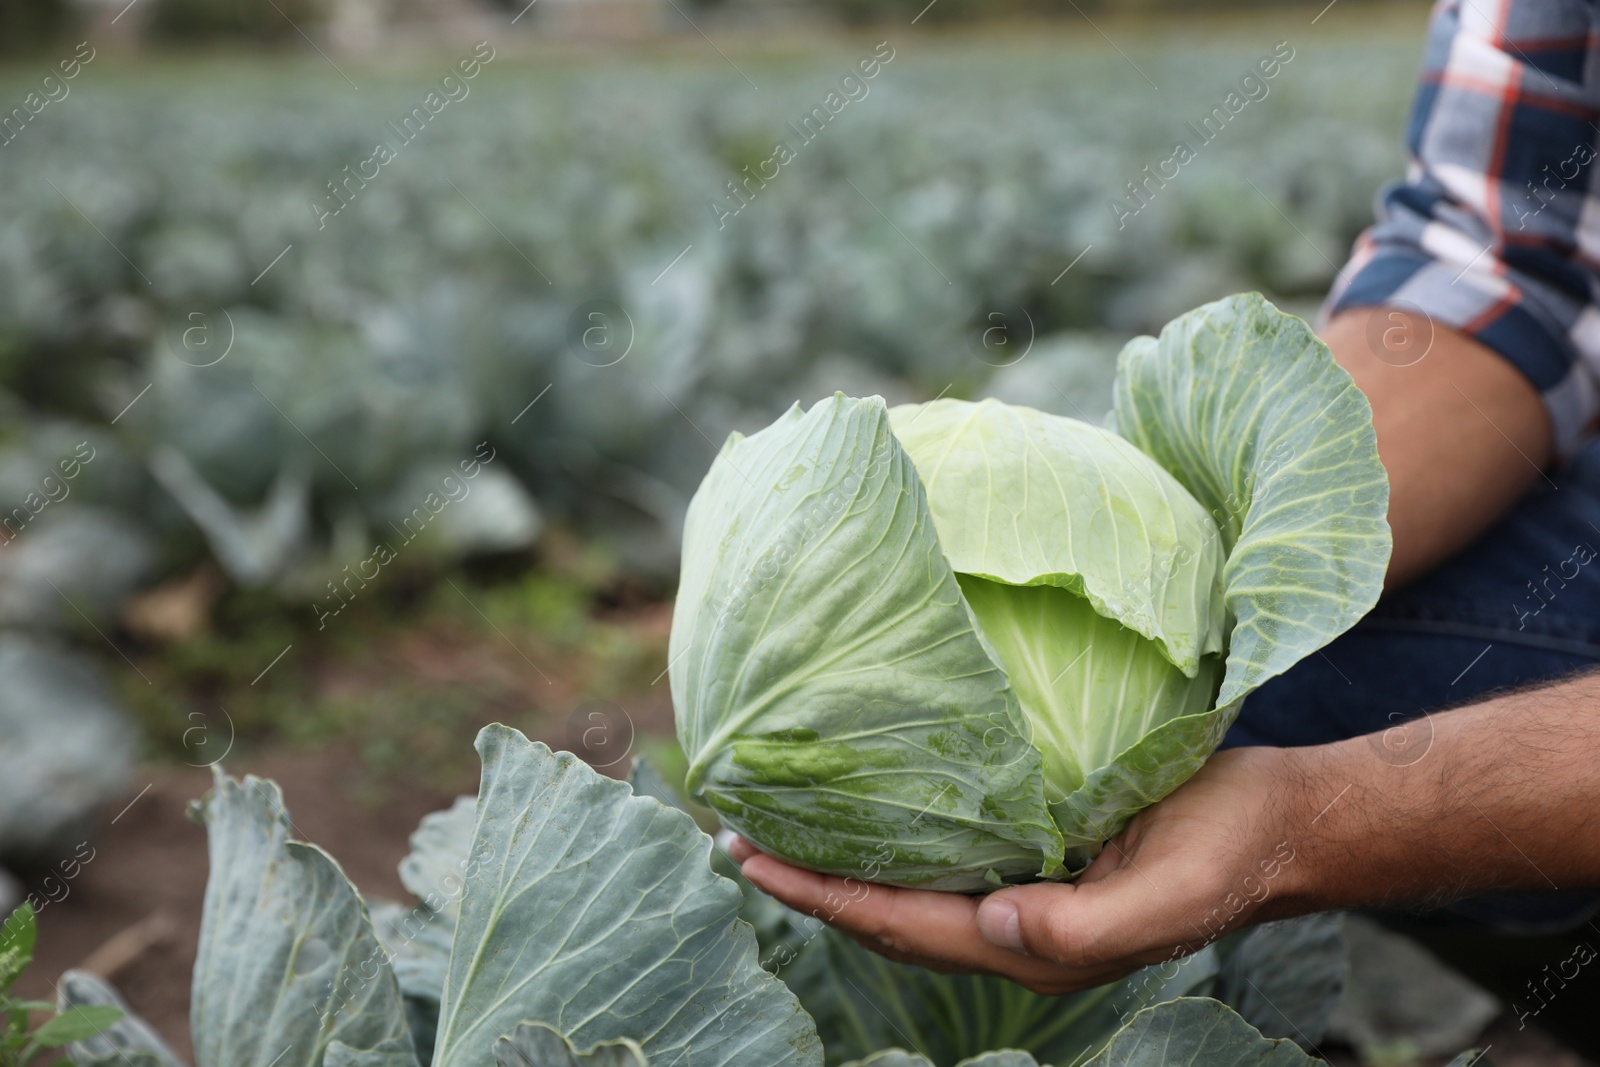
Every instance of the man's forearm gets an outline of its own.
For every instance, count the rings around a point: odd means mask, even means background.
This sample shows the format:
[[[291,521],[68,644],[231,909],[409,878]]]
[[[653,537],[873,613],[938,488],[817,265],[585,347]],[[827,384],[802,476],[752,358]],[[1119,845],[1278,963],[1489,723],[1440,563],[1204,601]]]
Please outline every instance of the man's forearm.
[[[1598,674],[1511,695],[1413,722],[1381,734],[1296,751],[1292,767],[1301,779],[1287,829],[1300,841],[1302,891],[1318,908],[1440,899],[1489,888],[1600,885],[1600,819],[1600,759],[1600,679]],[[1347,312],[1329,323],[1323,338],[1372,403],[1380,453],[1391,483],[1389,518],[1395,542],[1387,581],[1391,587],[1416,577],[1474,540],[1523,494],[1551,457],[1549,422],[1538,393],[1507,360],[1464,334],[1392,308],[1372,308]]]
[[[1342,313],[1323,330],[1324,341],[1372,403],[1380,456],[1392,483],[1389,521],[1395,538],[1388,578],[1390,588],[1414,578],[1470,543],[1514,503],[1538,477],[1551,455],[1549,421],[1537,391],[1509,361],[1464,334],[1392,308],[1368,308]]]
[[[1290,910],[1445,900],[1492,888],[1563,888],[1600,886],[1600,734],[1600,674],[1588,674],[1545,687],[1523,691],[1412,722],[1391,732],[1296,750],[1285,831],[1297,850],[1290,883],[1280,888]]]

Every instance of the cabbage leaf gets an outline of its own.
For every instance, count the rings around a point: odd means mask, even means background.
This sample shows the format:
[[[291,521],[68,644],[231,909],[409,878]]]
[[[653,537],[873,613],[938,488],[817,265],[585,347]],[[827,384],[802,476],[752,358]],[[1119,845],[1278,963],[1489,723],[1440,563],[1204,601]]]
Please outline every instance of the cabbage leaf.
[[[668,653],[680,738],[690,763],[687,787],[753,842],[814,869],[897,884],[967,891],[1060,873],[1061,841],[1045,805],[1041,758],[1011,686],[979,632],[940,544],[916,470],[895,436],[883,400],[835,396],[802,413],[798,407],[749,439],[731,436],[690,507],[685,531],[688,544]]]
[[[890,411],[894,432],[916,465],[945,554],[957,574],[978,576],[1017,586],[1054,585],[1084,596],[1096,612],[1151,640],[1190,678],[1196,674],[1200,656],[1222,650],[1226,631],[1218,583],[1224,555],[1215,524],[1183,486],[1151,458],[1117,435],[1082,422],[992,400],[975,403],[943,398],[926,404],[898,406]]]
[[[439,1018],[434,1067],[496,1067],[495,1041],[525,1022],[547,1024],[581,1047],[629,1037],[657,1062],[733,1067],[756,1063],[778,1067],[819,1067],[823,1054],[814,1028],[790,991],[758,966],[753,931],[738,920],[739,890],[709,870],[710,841],[686,814],[632,793],[626,784],[598,775],[570,753],[557,753],[502,725],[481,730],[477,744],[484,766],[470,850],[475,863],[461,904]]]
[[[207,828],[212,874],[207,886],[192,988],[191,1013],[197,1067],[321,1067],[325,1063],[371,1067],[414,1067],[415,1058],[396,982],[360,896],[333,859],[319,847],[289,838],[291,823],[277,784],[248,775],[240,782],[214,768],[215,786],[199,808]]]

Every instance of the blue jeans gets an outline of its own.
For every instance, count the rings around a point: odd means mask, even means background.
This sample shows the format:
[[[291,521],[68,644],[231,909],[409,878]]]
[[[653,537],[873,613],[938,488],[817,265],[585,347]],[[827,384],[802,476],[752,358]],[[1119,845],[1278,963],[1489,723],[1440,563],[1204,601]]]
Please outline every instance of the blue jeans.
[[[1523,500],[1479,541],[1426,576],[1388,596],[1352,630],[1248,697],[1223,746],[1304,746],[1383,731],[1403,721],[1478,699],[1492,692],[1560,678],[1600,663],[1600,445],[1597,441],[1566,466],[1538,482]],[[1537,931],[1569,927],[1595,912],[1600,895],[1583,891],[1496,894],[1453,905],[1449,911],[1505,929]],[[1376,757],[1401,765],[1426,759],[1422,740],[1413,751],[1373,749]]]

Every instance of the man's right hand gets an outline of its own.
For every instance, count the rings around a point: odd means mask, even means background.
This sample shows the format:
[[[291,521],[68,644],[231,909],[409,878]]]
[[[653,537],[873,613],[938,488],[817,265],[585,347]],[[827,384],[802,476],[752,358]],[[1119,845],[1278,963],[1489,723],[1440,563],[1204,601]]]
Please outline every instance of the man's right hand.
[[[735,854],[750,881],[803,913],[817,915],[876,952],[936,969],[1006,976],[1038,992],[1059,993],[1105,983],[1146,965],[1174,959],[1250,922],[1343,907],[1444,901],[1492,888],[1600,888],[1600,760],[1600,675],[1591,675],[1409,722],[1382,734],[1295,749],[1247,748],[1220,752],[1172,795],[1136,816],[1076,883],[1011,887],[982,898],[878,886],[797,870],[740,842]]]
[[[749,881],[803,913],[816,915],[866,946],[889,957],[939,970],[1001,975],[1040,993],[1058,994],[1104,984],[1148,965],[1177,959],[1254,920],[1313,909],[1312,898],[1282,891],[1299,883],[1290,874],[1297,860],[1287,829],[1295,818],[1302,775],[1295,768],[1301,750],[1249,748],[1221,752],[1167,799],[1140,813],[1075,883],[1040,883],[1004,889],[982,898],[865,884],[793,868],[738,841],[733,852]]]

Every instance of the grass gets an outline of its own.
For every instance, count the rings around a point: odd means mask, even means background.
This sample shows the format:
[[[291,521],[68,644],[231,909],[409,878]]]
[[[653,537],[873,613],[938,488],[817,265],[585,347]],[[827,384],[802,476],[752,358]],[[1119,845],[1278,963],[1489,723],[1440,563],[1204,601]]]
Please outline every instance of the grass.
[[[649,603],[621,581],[607,562],[558,534],[538,555],[471,568],[438,570],[420,566],[385,577],[319,630],[312,607],[260,592],[228,591],[216,602],[204,632],[166,644],[147,642],[128,650],[137,669],[121,673],[121,690],[144,729],[151,760],[200,764],[216,759],[232,737],[232,756],[266,744],[351,747],[375,781],[415,780],[438,789],[458,788],[477,766],[467,740],[481,724],[500,720],[556,744],[584,738],[570,727],[599,707],[617,708],[641,730],[671,728],[665,683],[667,605]]]

